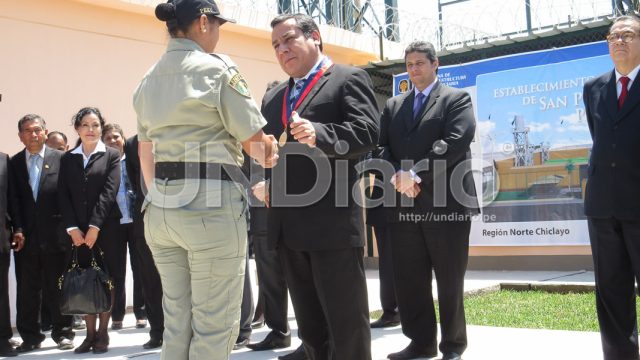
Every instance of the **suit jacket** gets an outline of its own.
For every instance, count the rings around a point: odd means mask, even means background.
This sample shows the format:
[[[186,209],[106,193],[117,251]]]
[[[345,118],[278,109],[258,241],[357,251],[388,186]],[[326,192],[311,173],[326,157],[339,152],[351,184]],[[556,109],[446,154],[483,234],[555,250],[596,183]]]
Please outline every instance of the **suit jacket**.
[[[10,252],[10,232],[8,228],[10,223],[10,213],[16,210],[11,210],[10,207],[12,206],[10,198],[12,193],[16,191],[10,191],[12,184],[11,176],[12,176],[11,164],[8,155],[0,152],[0,254],[6,254]]]
[[[423,160],[428,161],[428,168],[416,172],[422,181],[420,185],[421,191],[415,200],[414,206],[406,209],[400,209],[401,194],[396,191],[396,207],[387,212],[389,221],[399,221],[398,211],[466,214],[479,212],[474,181],[470,165],[471,155],[470,146],[475,134],[475,120],[470,97],[467,92],[447,86],[437,82],[432,89],[417,119],[413,119],[414,90],[388,100],[382,114],[378,157],[392,163],[396,171],[401,169],[407,171],[412,167],[400,164],[402,160],[411,160],[414,165]],[[445,141],[447,150],[439,154],[432,148],[437,141]],[[457,196],[462,190],[467,194],[466,201]],[[438,189],[434,193],[434,181]],[[386,184],[391,179],[385,179]]]
[[[334,65],[325,72],[308,94],[297,110],[300,115],[313,123],[316,133],[316,148],[285,145],[280,151],[280,159],[277,166],[271,170],[270,195],[272,206],[268,212],[268,235],[270,248],[275,248],[280,239],[290,248],[296,250],[322,250],[364,246],[363,211],[354,200],[352,190],[360,178],[354,166],[366,153],[375,147],[379,131],[377,109],[371,80],[364,70],[342,65]],[[294,82],[290,79],[267,93],[263,99],[262,112],[268,123],[263,130],[278,137],[284,130],[282,122],[282,107],[285,89]],[[301,207],[279,205],[277,196],[283,194],[303,194],[313,187],[316,182],[329,188],[320,198]],[[329,167],[318,172],[312,160],[314,156]],[[287,154],[297,148],[304,154]],[[345,147],[335,146],[339,143],[348,146],[348,152],[344,152]],[[289,136],[289,143],[296,142]],[[335,172],[340,166],[340,173]],[[337,202],[345,203],[339,206]]]
[[[69,152],[65,153],[61,160],[58,188],[59,199],[64,229],[72,227],[78,227],[85,232],[90,224],[101,228],[107,218],[120,219],[121,214],[116,202],[116,198],[120,182],[120,155],[117,150],[107,147],[105,152],[100,152],[92,155],[85,169],[82,155]]]
[[[14,155],[11,160],[16,191],[15,195],[19,210],[13,215],[13,226],[15,231],[21,229],[25,237],[25,249],[32,249],[38,248],[45,251],[58,252],[64,251],[69,248],[69,243],[64,235],[61,223],[61,214],[58,201],[58,193],[57,188],[60,164],[64,152],[45,146],[45,152],[40,176],[37,201],[34,201],[32,191],[29,182],[29,176],[24,149]]]
[[[585,192],[585,215],[593,217],[615,217],[621,219],[637,219],[640,215],[640,152],[640,101],[640,78],[636,78],[621,109],[617,110],[617,99],[615,71],[610,71],[585,83],[583,96],[587,121],[593,142],[588,171],[588,179]]]

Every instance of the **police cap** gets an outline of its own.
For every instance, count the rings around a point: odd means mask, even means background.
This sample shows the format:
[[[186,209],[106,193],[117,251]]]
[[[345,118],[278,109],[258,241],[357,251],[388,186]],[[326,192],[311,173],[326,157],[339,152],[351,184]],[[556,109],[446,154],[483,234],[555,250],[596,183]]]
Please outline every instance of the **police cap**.
[[[214,0],[168,0],[167,3],[159,4],[156,8],[155,13],[157,18],[168,23],[176,21],[180,24],[188,24],[202,15],[211,15],[219,19],[221,24],[228,22],[234,23],[237,21],[222,16]]]

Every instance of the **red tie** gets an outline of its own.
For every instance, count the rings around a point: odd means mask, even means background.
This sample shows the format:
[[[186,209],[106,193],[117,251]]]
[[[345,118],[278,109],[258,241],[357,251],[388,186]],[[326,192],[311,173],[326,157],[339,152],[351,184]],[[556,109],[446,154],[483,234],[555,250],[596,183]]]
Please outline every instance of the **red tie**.
[[[624,76],[619,79],[621,83],[622,87],[620,95],[618,99],[618,109],[621,109],[623,105],[628,94],[628,84],[630,80],[628,77]]]

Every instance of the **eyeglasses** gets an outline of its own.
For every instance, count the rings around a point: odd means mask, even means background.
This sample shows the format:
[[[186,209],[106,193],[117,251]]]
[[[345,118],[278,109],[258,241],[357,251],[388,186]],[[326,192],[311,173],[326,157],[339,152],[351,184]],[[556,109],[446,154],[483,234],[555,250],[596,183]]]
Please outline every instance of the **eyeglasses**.
[[[25,129],[21,130],[22,133],[26,135],[37,134],[35,135],[39,135],[45,130],[41,128],[34,128],[32,129]]]
[[[622,40],[623,43],[628,43],[634,40],[636,36],[637,35],[633,32],[627,31],[626,32],[618,33],[611,33],[606,36],[606,40],[610,43],[614,43],[618,41],[618,39]]]

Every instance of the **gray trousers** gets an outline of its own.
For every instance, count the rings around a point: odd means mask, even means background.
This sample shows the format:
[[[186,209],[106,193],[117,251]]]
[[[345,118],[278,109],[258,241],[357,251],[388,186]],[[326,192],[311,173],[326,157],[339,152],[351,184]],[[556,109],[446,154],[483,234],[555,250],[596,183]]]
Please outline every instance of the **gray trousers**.
[[[164,341],[161,356],[162,360],[227,360],[238,334],[245,265],[247,234],[245,215],[245,201],[239,188],[232,182],[216,180],[179,180],[164,182],[157,180],[155,189],[151,190],[151,203],[145,210],[145,235],[161,277],[163,293],[163,307],[165,319]]]

